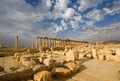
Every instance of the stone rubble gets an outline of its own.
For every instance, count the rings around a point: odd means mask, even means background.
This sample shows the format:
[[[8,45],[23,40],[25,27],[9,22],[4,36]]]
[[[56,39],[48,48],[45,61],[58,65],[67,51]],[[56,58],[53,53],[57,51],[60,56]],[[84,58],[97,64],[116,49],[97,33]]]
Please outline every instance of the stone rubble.
[[[29,50],[28,48],[27,52],[16,52],[14,55],[15,58],[17,62],[21,64],[24,68],[19,68],[15,71],[10,73],[6,73],[0,74],[0,80],[7,81],[5,78],[7,77],[7,79],[10,78],[10,80],[14,81],[16,81],[22,77],[24,79],[31,77],[36,81],[52,81],[52,75],[58,74],[59,75],[63,77],[69,77],[73,74],[75,74],[79,71],[81,70],[81,66],[80,68],[81,63],[79,63],[80,59],[85,58],[95,59],[99,60],[116,61],[120,61],[120,45],[102,45],[84,44],[83,44],[75,46],[73,45],[66,46],[65,49],[58,47],[60,48],[41,47],[39,48],[39,52],[31,52],[30,48]],[[13,80],[12,79],[13,77]]]

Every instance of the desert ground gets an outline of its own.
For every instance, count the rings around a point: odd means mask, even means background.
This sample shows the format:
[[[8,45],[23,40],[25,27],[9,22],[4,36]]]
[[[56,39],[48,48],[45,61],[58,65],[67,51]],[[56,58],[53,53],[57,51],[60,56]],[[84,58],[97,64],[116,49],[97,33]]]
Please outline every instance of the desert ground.
[[[16,43],[16,48],[7,48],[1,47],[0,50],[0,81],[120,81],[120,44],[104,44],[100,42],[98,42],[95,44],[86,42],[74,41],[71,42],[67,40],[68,41],[63,42],[64,40],[61,41],[58,39],[59,42],[54,42],[54,40],[52,45],[50,42],[44,42],[44,46],[42,46],[38,48],[39,45],[35,45],[37,46],[36,48],[32,46],[33,47],[22,48],[18,48],[18,43]]]
[[[80,69],[81,69],[78,73],[74,74],[71,76],[66,78],[60,77],[54,78],[53,81],[120,81],[120,62],[118,61],[108,61],[100,60],[85,58],[81,59],[80,60],[81,64],[79,65],[81,66]],[[12,67],[16,67],[20,66],[16,61],[14,57],[13,56],[9,56],[7,57],[0,57],[0,66],[3,66],[6,71],[9,71],[9,68]]]

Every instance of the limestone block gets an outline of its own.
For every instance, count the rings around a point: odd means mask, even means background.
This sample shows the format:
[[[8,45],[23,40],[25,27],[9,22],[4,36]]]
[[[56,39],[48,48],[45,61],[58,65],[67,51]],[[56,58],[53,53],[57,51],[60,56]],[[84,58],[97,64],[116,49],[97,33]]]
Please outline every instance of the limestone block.
[[[105,55],[106,59],[106,60],[110,60],[110,56],[112,55]]]
[[[35,57],[37,58],[34,57],[29,60],[33,60],[37,63],[39,63],[39,58]]]
[[[35,61],[31,60],[27,61],[25,61],[22,63],[26,66],[32,66],[36,65]]]
[[[43,62],[46,66],[50,66],[53,62],[54,61],[50,58],[46,58],[46,60],[45,58]]]
[[[101,60],[106,60],[106,59],[105,55],[98,55],[100,61]]]
[[[71,49],[73,50],[69,50],[67,53],[66,51],[67,61],[74,61],[79,59],[79,54],[77,50]]]
[[[110,60],[116,61],[120,61],[120,56],[118,55],[111,55],[110,58]]]
[[[49,71],[42,71],[40,72],[39,72],[35,74],[34,75],[34,81],[52,81],[52,79],[51,75]]]
[[[55,73],[57,73],[64,77],[68,77],[71,76],[71,70],[60,67],[59,68],[55,68]]]
[[[17,58],[17,56],[21,56],[22,54],[18,52],[17,51],[14,55],[15,58]]]
[[[80,66],[76,64],[73,62],[68,62],[70,63],[66,63],[63,65],[67,67],[74,73],[75,73],[80,70]]]
[[[24,61],[28,61],[30,60],[26,57],[20,57],[20,62],[24,64]]]
[[[97,50],[94,48],[92,48],[92,54],[93,58],[98,59],[98,57]]]
[[[92,58],[92,54],[87,54],[88,59],[89,58]]]
[[[120,48],[118,48],[114,51],[116,51],[116,55],[119,55],[120,57]]]
[[[18,61],[20,61],[20,57],[22,56],[17,56],[16,59]]]
[[[44,56],[42,56],[38,58],[40,63],[44,63],[42,62],[48,57]]]
[[[86,54],[84,53],[79,53],[79,59],[80,59],[86,56]]]
[[[45,70],[46,70],[46,66],[42,64],[37,64],[39,65],[35,65],[33,68],[33,70],[35,73],[38,72]]]

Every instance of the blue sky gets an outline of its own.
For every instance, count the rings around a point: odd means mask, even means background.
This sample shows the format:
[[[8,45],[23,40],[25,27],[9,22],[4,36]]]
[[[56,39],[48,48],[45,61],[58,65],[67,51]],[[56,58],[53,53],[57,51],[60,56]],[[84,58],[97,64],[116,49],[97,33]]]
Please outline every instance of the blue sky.
[[[94,41],[101,40],[99,41],[114,40],[120,40],[120,0],[0,0],[0,43],[6,44],[10,44],[11,42],[15,37],[17,35],[23,39],[25,41],[34,43],[37,36],[43,36],[54,37],[63,39],[67,39],[87,41]]]

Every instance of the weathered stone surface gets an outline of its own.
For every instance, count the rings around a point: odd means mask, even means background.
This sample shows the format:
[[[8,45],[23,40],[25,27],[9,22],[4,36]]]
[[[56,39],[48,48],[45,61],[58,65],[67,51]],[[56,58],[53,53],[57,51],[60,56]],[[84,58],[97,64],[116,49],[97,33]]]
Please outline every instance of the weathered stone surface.
[[[39,63],[39,58],[35,57],[34,57],[29,60],[31,60],[36,61],[34,62]]]
[[[81,59],[87,56],[85,53],[79,53],[79,59]]]
[[[52,81],[52,79],[51,75],[49,71],[43,71],[39,72],[35,74],[34,75],[34,80],[37,81]]]
[[[120,61],[120,56],[118,55],[111,55],[110,58],[110,60],[116,61]]]
[[[118,48],[114,51],[116,51],[116,55],[119,55],[120,57],[120,48]]]
[[[46,70],[46,66],[42,64],[37,64],[39,65],[35,65],[33,68],[33,70],[35,73],[38,72],[45,70]]]
[[[49,58],[46,58],[46,60],[45,58],[43,62],[46,66],[50,66],[52,64],[53,60],[54,59]]]
[[[63,65],[67,67],[74,73],[75,73],[80,70],[80,66],[76,64],[73,62],[68,62],[70,63],[66,63]]]
[[[92,58],[93,57],[92,54],[88,54],[86,55],[88,58]]]
[[[48,58],[46,56],[42,56],[40,57],[39,58],[39,62],[42,63],[43,63],[44,59]]]
[[[79,59],[79,54],[77,50],[73,49],[69,50],[67,53],[66,51],[67,61],[74,61]]]
[[[71,76],[71,70],[65,68],[59,67],[60,68],[55,68],[55,72],[61,75],[62,76],[67,77]]]
[[[25,61],[22,63],[26,66],[32,66],[36,65],[36,62],[33,60],[27,60],[29,61]]]
[[[98,55],[100,61],[101,60],[106,60],[106,56],[104,55]]]
[[[32,77],[33,73],[33,72],[31,68],[23,68],[21,69],[20,69],[17,71],[4,73],[1,74],[0,72],[0,81],[26,81],[30,78]]]
[[[93,47],[92,50],[92,54],[93,58],[98,59],[97,49]]]

